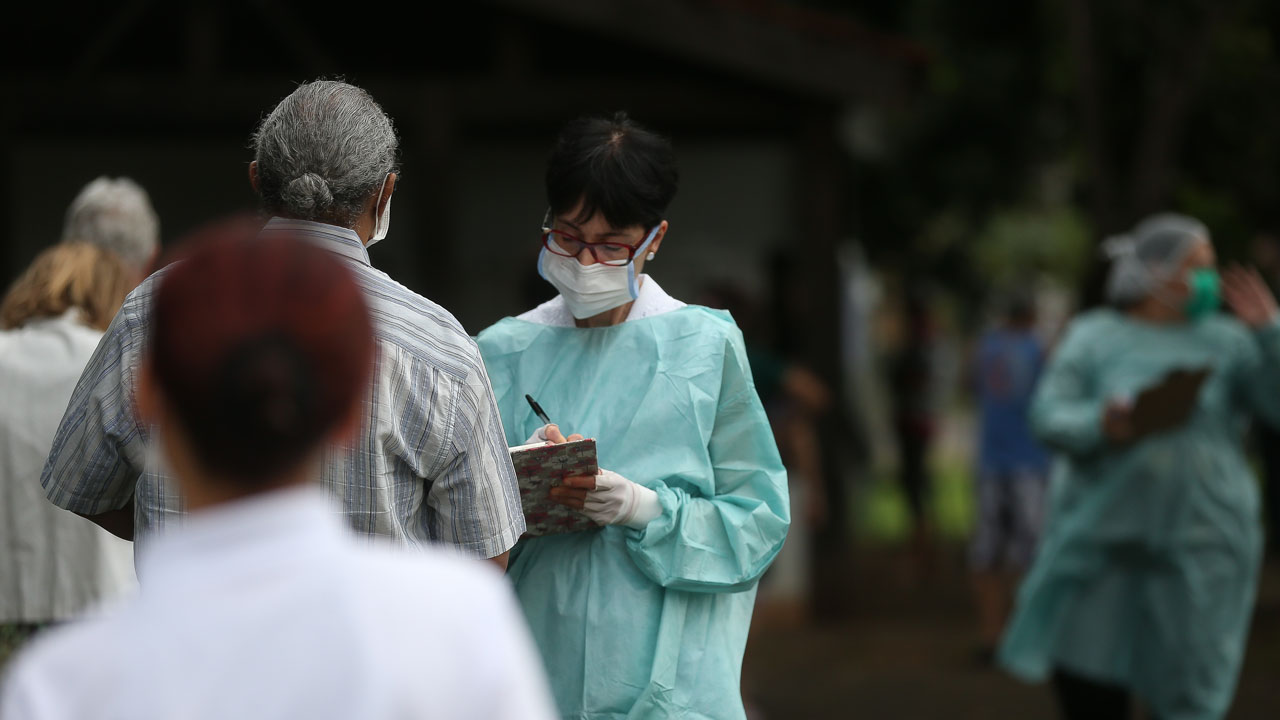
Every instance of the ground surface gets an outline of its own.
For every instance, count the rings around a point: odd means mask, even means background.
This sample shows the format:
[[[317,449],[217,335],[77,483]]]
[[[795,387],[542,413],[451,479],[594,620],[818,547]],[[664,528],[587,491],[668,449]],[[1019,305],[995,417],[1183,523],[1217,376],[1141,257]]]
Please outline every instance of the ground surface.
[[[1057,717],[1048,686],[1029,686],[981,665],[976,658],[969,602],[959,553],[952,549],[929,580],[914,581],[901,570],[907,563],[897,550],[860,550],[853,571],[858,592],[847,620],[831,624],[790,627],[765,615],[753,630],[744,670],[744,692],[751,703],[753,720],[848,718],[946,720],[984,719],[1051,720]],[[1280,717],[1280,566],[1272,564],[1265,571],[1241,682],[1230,720],[1274,720]]]

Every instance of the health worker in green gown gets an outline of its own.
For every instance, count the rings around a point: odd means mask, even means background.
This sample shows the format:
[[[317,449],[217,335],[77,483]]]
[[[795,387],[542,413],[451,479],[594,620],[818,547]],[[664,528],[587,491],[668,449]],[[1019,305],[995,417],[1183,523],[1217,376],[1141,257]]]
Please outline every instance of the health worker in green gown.
[[[620,114],[605,118],[584,118],[568,123],[555,143],[546,168],[547,211],[537,269],[560,295],[517,318],[506,318],[482,332],[478,338],[510,445],[542,440],[561,442],[585,436],[596,439],[600,472],[597,476],[567,479],[554,498],[598,522],[599,530],[523,539],[512,552],[509,573],[547,667],[559,709],[565,718],[745,718],[739,679],[757,583],[782,546],[790,522],[786,475],[748,367],[742,335],[728,313],[676,301],[640,269],[658,256],[669,225],[663,217],[677,189],[677,173],[670,143]],[[533,396],[556,425],[543,425],[524,398]]]
[[[1160,720],[1197,720],[1223,717],[1229,708],[1243,657],[1260,564],[1261,544],[1258,489],[1243,448],[1243,431],[1252,414],[1280,423],[1280,331],[1275,300],[1257,273],[1234,267],[1219,276],[1207,228],[1191,218],[1163,214],[1144,221],[1129,234],[1107,242],[1113,261],[1108,290],[1114,308],[1085,313],[1072,322],[1036,393],[1031,412],[1034,432],[1059,455],[1050,495],[1049,522],[1036,561],[1021,588],[1014,617],[1000,649],[1003,666],[1027,680],[1051,678],[1066,718],[1127,718],[1132,699]],[[1199,389],[1170,400],[1157,423],[1134,411],[1139,394],[1178,370],[1209,372]],[[1233,314],[1219,313],[1220,296]]]

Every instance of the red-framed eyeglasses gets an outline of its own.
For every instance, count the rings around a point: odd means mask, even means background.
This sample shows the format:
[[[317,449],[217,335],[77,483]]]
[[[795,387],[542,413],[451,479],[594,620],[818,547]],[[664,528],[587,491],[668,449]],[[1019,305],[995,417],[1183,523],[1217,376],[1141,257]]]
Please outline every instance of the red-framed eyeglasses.
[[[542,235],[543,244],[548,251],[561,256],[575,258],[579,256],[583,248],[588,248],[596,262],[604,265],[621,266],[629,264],[633,259],[638,247],[622,243],[608,242],[591,242],[583,240],[562,231],[551,229],[545,229]]]
[[[635,254],[644,241],[633,245],[616,242],[592,242],[583,240],[567,232],[550,228],[550,213],[543,221],[541,238],[544,246],[548,251],[561,256],[577,258],[584,247],[589,249],[596,262],[604,265],[621,266],[629,264],[634,258]]]

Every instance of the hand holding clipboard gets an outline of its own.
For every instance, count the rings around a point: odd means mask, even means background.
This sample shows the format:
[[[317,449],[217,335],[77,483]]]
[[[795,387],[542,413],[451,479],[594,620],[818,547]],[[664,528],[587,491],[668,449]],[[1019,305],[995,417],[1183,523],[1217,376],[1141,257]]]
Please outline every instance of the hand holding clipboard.
[[[1198,402],[1201,387],[1211,373],[1211,368],[1177,369],[1168,373],[1157,383],[1143,390],[1132,403],[1113,403],[1108,405],[1104,418],[1104,431],[1113,441],[1123,443],[1135,441],[1145,436],[1169,431],[1183,425],[1191,416]]]

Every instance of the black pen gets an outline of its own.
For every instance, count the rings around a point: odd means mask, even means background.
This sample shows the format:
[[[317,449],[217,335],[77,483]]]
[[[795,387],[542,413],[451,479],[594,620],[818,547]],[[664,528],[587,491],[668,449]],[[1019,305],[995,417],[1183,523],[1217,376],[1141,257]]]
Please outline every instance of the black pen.
[[[526,394],[525,397],[534,412],[545,425],[550,425],[552,422],[543,410],[530,394]]]

